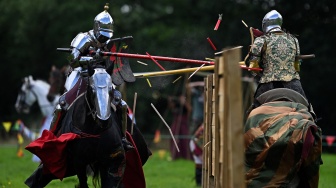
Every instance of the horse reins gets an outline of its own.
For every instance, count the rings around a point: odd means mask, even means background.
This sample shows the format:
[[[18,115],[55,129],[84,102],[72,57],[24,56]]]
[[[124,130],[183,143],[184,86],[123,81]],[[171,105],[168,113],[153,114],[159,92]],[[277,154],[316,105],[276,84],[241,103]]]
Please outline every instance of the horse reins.
[[[90,115],[91,114],[93,119],[96,120],[96,116],[97,112],[93,109],[91,109],[90,105],[87,98],[87,93],[85,93],[85,99],[89,109],[90,110],[87,115]]]

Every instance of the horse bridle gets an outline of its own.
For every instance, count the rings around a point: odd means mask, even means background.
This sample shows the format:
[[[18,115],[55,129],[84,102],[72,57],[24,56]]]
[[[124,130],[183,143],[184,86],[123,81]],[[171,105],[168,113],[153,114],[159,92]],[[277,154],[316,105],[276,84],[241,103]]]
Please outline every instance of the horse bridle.
[[[86,114],[88,115],[92,115],[93,120],[96,120],[96,118],[97,110],[96,112],[94,105],[92,109],[91,106],[87,98],[87,93],[85,93],[85,96],[84,96],[88,107],[90,111]]]

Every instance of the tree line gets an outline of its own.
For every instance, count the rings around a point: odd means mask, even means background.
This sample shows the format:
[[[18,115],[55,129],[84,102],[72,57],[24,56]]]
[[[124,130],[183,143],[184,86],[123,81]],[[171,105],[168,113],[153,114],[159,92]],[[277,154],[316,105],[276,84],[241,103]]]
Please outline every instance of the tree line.
[[[91,1],[87,0],[79,2],[74,0],[63,1],[59,0],[51,0],[47,1],[39,0],[0,0],[0,9],[2,13],[0,20],[0,44],[2,52],[2,66],[0,75],[2,84],[0,117],[2,121],[15,119],[19,117],[14,108],[16,98],[23,76],[32,75],[36,78],[47,79],[52,64],[60,67],[68,63],[66,59],[67,54],[57,52],[56,48],[69,46],[73,38],[80,32],[85,32],[93,28],[93,18],[102,11],[106,2],[110,4],[109,12],[115,21],[114,28],[114,37],[133,36],[134,40],[130,48],[130,53],[134,53],[176,57],[195,59],[213,58],[214,51],[206,39],[210,37],[218,50],[228,47],[243,46],[243,57],[247,52],[250,44],[249,31],[242,23],[242,19],[248,26],[261,29],[261,20],[267,12],[275,8],[283,17],[283,27],[289,32],[298,36],[302,54],[315,54],[316,58],[303,61],[301,68],[301,80],[307,96],[312,104],[317,115],[321,120],[317,123],[322,129],[324,134],[336,134],[332,118],[336,113],[333,86],[335,80],[333,76],[335,57],[332,50],[335,43],[336,14],[334,1],[326,0],[315,1],[311,0],[284,1],[276,0],[239,0],[211,1],[189,0],[185,1],[175,0],[164,0],[155,2],[142,0],[130,1]],[[182,82],[174,85],[168,84],[179,76],[169,76],[151,79],[153,87],[149,87],[145,79],[138,79],[135,83],[127,84],[127,94],[128,104],[132,106],[134,92],[138,92],[139,98],[136,107],[145,112],[151,111],[150,102],[157,103],[163,112],[165,108],[165,102],[164,95],[174,95],[182,86]],[[161,70],[149,61],[150,66],[144,66],[137,63],[135,59],[129,59],[133,72],[157,71]],[[139,116],[137,121],[143,130],[150,132],[157,126],[158,120],[152,126],[153,117]],[[159,62],[167,69],[183,68],[191,65],[166,62]],[[220,14],[224,15],[217,31],[213,30]]]

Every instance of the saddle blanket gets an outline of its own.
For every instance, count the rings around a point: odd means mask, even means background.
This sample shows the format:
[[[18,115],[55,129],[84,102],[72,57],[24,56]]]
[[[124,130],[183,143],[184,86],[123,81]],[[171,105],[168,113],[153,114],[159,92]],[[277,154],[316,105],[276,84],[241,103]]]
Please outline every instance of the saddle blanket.
[[[322,131],[315,123],[306,106],[299,103],[284,101],[266,103],[251,111],[245,125],[244,137],[245,143],[245,156],[246,182],[248,188],[271,187],[290,187],[291,184],[300,185],[294,187],[305,187],[309,188],[318,187],[319,171],[320,164],[322,163],[321,155],[322,149]]]

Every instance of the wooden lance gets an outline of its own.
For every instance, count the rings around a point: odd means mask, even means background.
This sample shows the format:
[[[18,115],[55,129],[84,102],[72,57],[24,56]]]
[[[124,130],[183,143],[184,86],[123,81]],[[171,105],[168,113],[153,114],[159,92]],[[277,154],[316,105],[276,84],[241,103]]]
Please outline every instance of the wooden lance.
[[[211,61],[197,60],[192,59],[176,58],[172,57],[156,56],[151,56],[139,54],[122,53],[118,52],[100,52],[98,53],[102,56],[111,56],[122,57],[138,59],[152,59],[163,61],[178,62],[182,63],[199,64],[214,65],[215,63]],[[72,49],[68,48],[57,48],[57,51],[68,52],[70,53]],[[94,55],[97,53],[94,51],[90,51],[90,53],[88,54]]]

